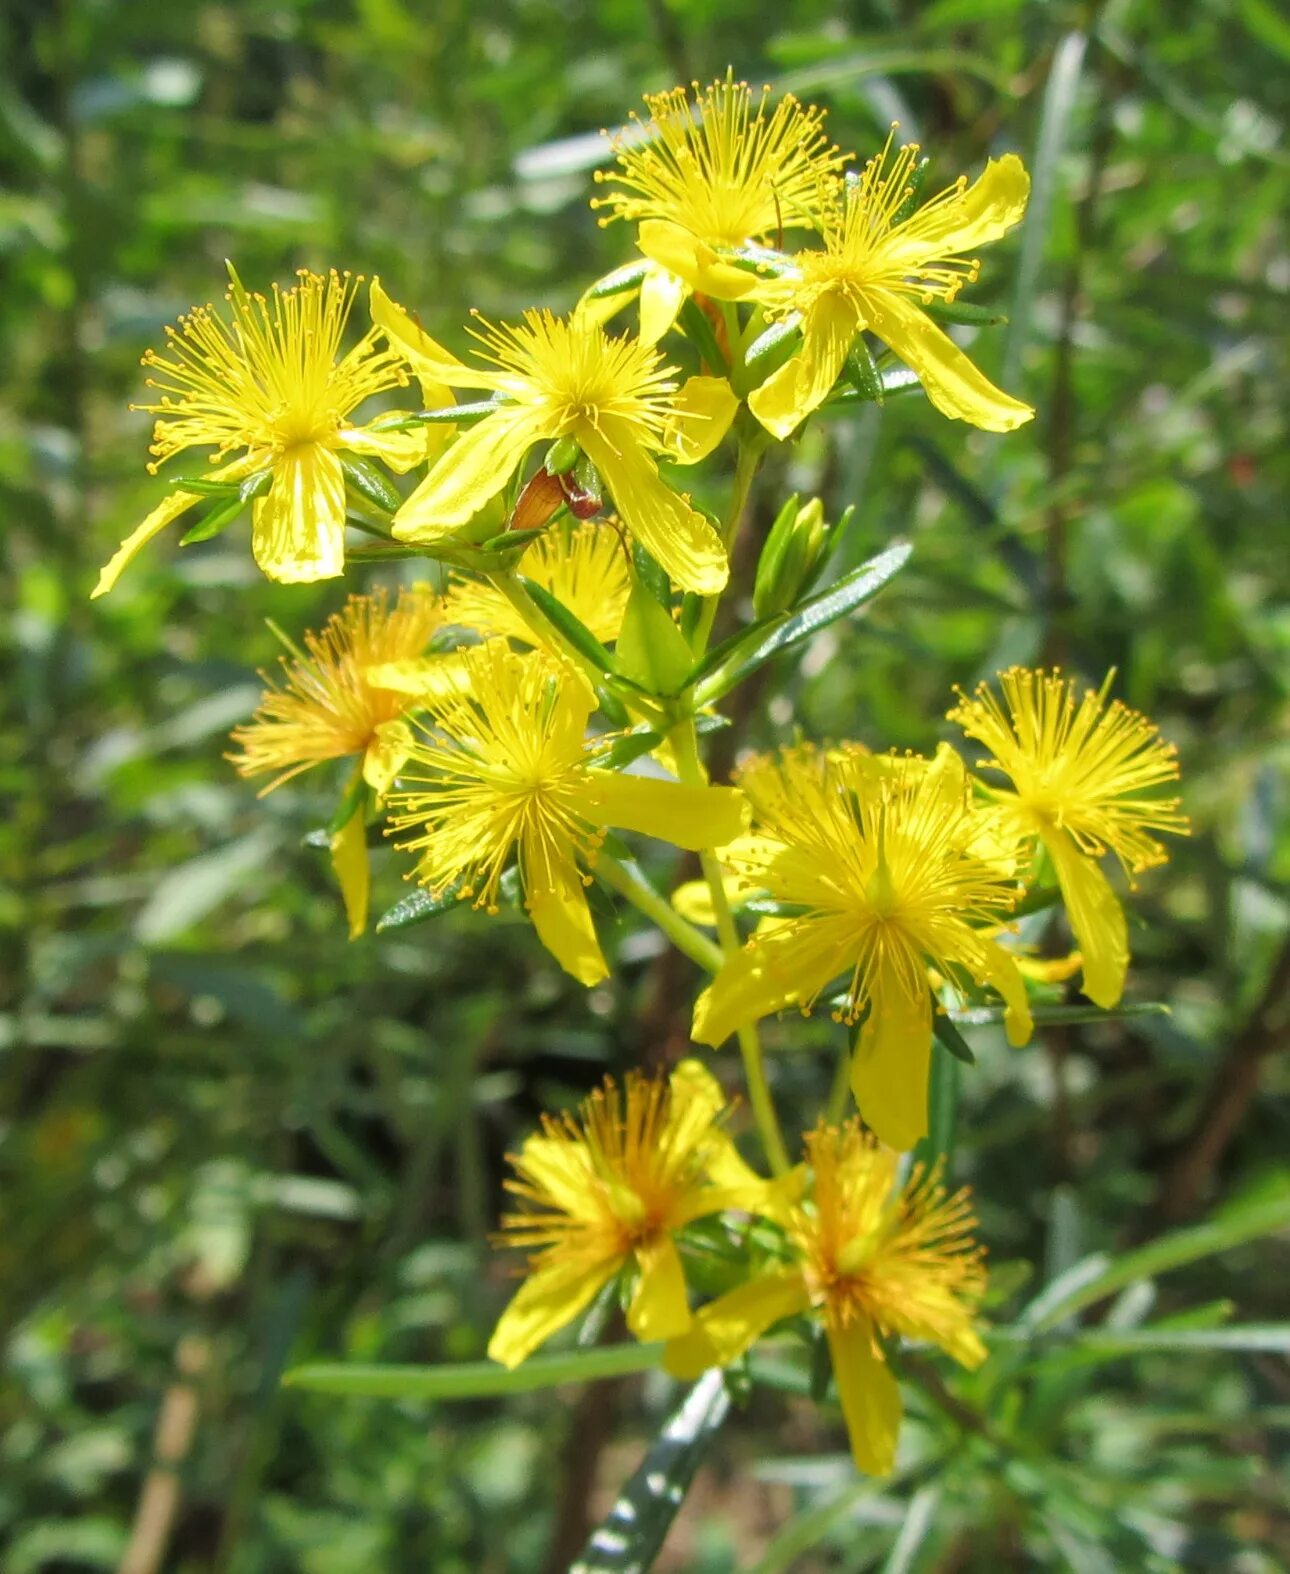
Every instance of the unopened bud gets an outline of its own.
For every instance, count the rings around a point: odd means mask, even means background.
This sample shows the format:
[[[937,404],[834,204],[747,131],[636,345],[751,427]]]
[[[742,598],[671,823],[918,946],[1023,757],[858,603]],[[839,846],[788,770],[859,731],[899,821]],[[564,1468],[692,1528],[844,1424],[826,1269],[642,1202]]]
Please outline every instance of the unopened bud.
[[[594,464],[584,455],[580,455],[569,473],[560,475],[558,479],[565,501],[574,517],[583,520],[592,518],[601,512],[603,505],[603,488],[600,476]]]
[[[816,497],[801,506],[795,494],[782,507],[769,533],[758,564],[753,593],[754,611],[758,618],[771,617],[788,609],[809,589],[822,566],[834,529],[825,518],[822,502]]]
[[[545,456],[544,467],[550,475],[565,475],[574,468],[581,456],[581,451],[576,441],[570,437],[564,437],[552,443]]]
[[[564,504],[565,499],[560,479],[540,467],[523,489],[516,503],[508,528],[518,530],[534,529],[545,525]]]

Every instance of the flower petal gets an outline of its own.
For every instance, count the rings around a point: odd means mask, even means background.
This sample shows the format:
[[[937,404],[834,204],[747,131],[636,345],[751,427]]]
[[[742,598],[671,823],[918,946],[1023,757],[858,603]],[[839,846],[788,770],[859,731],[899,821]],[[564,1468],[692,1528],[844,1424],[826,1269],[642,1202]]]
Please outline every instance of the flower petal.
[[[868,325],[918,376],[931,402],[944,414],[991,432],[1012,431],[1034,417],[1033,408],[996,388],[944,331],[911,301],[889,290],[868,291],[865,300]]]
[[[662,1234],[653,1239],[636,1245],[635,1252],[640,1276],[626,1316],[628,1328],[636,1338],[644,1342],[674,1338],[683,1334],[690,1328],[692,1319],[683,1271],[678,1251],[670,1235]]]
[[[793,1268],[759,1276],[740,1285],[702,1308],[695,1316],[690,1333],[670,1341],[663,1357],[664,1368],[674,1377],[691,1380],[712,1366],[726,1365],[752,1347],[759,1337],[777,1322],[806,1310],[809,1305],[809,1293],[801,1273]]]
[[[667,456],[676,463],[686,465],[697,463],[713,452],[727,432],[738,408],[739,401],[725,378],[696,376],[687,380],[673,398],[666,436]]]
[[[1003,236],[1024,217],[1030,189],[1030,178],[1019,156],[1011,153],[987,162],[984,172],[954,200],[936,202],[919,209],[907,222],[894,230],[882,249],[883,262],[903,262],[912,266],[953,255],[964,255]]]
[[[444,446],[454,428],[435,425],[426,425],[411,431],[381,431],[366,427],[343,428],[337,434],[337,443],[349,452],[380,459],[398,474],[404,473]],[[452,403],[451,394],[445,389],[444,405]]]
[[[460,361],[425,332],[406,309],[394,302],[383,289],[378,279],[374,278],[370,288],[370,309],[373,322],[407,361],[422,381],[455,387],[494,389],[498,386],[497,374],[488,370],[471,367]]]
[[[776,437],[783,441],[829,396],[862,323],[854,305],[831,294],[825,294],[805,312],[801,323],[802,343],[800,350],[749,395],[748,404],[755,417]]]
[[[1069,920],[1083,956],[1082,993],[1104,1009],[1114,1008],[1123,994],[1129,958],[1127,927],[1122,906],[1095,859],[1081,853],[1066,831],[1051,831],[1043,839],[1055,869]]]
[[[979,981],[995,989],[1005,1002],[1005,1028],[1010,1045],[1017,1047],[1028,1043],[1033,1034],[1034,1024],[1024,981],[1015,958],[1002,947],[993,942],[985,941],[980,958],[965,959]]]
[[[827,1333],[836,1383],[857,1469],[872,1475],[886,1475],[892,1472],[902,1412],[899,1386],[876,1348],[872,1327],[863,1317],[843,1328],[827,1328]]]
[[[811,1001],[823,986],[848,965],[847,933],[825,920],[793,921],[763,933],[727,961],[697,1001],[691,1035],[699,1043],[716,1047],[738,1029],[788,1005]]]
[[[392,529],[396,540],[435,542],[470,521],[494,497],[503,490],[530,447],[543,433],[549,418],[541,411],[518,405],[502,406],[462,434],[441,456],[423,482],[396,513]]]
[[[690,290],[685,280],[666,268],[655,265],[648,268],[641,282],[639,303],[640,313],[640,341],[647,345],[654,345],[671,328]]]
[[[379,797],[387,793],[415,744],[413,733],[407,723],[401,719],[396,719],[379,724],[365,751],[362,767],[363,779]]]
[[[756,272],[738,267],[727,261],[711,246],[680,225],[662,219],[646,219],[639,225],[637,243],[642,253],[660,266],[683,279],[693,290],[719,300],[742,300],[755,293],[762,281]]]
[[[286,451],[275,463],[269,492],[255,501],[253,511],[252,548],[256,562],[267,577],[281,583],[305,583],[342,575],[344,568],[345,488],[343,471],[337,453],[313,442]]]
[[[572,859],[525,856],[526,848],[521,844],[520,862],[525,881],[527,908],[539,938],[564,969],[585,986],[590,987],[608,977],[608,968],[599,946],[581,878]]]
[[[340,888],[349,926],[349,939],[356,939],[364,933],[367,924],[370,884],[369,860],[366,839],[365,814],[360,807],[330,839],[330,854],[332,867]]]
[[[604,419],[599,430],[581,426],[576,438],[600,471],[613,496],[624,524],[680,588],[704,595],[715,595],[723,589],[729,577],[727,554],[715,527],[661,479],[654,460],[640,447],[639,440],[630,430],[620,432]]]
[[[539,1266],[525,1281],[500,1318],[488,1345],[488,1357],[512,1370],[556,1331],[571,1322],[590,1302],[621,1266],[620,1258],[589,1264],[582,1258]]]
[[[928,1090],[932,1036],[931,999],[926,987],[913,997],[904,992],[898,980],[885,980],[880,972],[872,990],[870,1014],[861,1028],[851,1068],[851,1086],[860,1114],[882,1142],[899,1151],[909,1150],[927,1132]]]
[[[90,599],[95,599],[111,591],[128,565],[149,541],[176,518],[200,500],[197,494],[176,490],[169,493],[157,507],[152,510],[141,524],[124,539],[109,561],[101,570]]]
[[[576,792],[576,806],[593,824],[635,831],[689,850],[702,850],[723,845],[737,837],[747,823],[748,803],[738,788],[701,786],[662,780],[644,775],[589,769]]]

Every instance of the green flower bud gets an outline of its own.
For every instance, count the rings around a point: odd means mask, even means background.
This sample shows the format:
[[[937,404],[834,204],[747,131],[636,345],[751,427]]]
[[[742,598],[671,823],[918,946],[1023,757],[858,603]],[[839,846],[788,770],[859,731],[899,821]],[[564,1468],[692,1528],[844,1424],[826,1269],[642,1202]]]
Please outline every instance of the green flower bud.
[[[581,451],[576,441],[569,437],[564,437],[552,443],[546,454],[544,467],[549,475],[564,475],[574,468],[581,456]]]
[[[821,569],[835,531],[825,518],[822,502],[816,497],[801,506],[795,494],[782,507],[769,533],[758,564],[753,593],[754,611],[758,618],[771,617],[792,607],[810,587]],[[852,512],[848,509],[844,522]]]

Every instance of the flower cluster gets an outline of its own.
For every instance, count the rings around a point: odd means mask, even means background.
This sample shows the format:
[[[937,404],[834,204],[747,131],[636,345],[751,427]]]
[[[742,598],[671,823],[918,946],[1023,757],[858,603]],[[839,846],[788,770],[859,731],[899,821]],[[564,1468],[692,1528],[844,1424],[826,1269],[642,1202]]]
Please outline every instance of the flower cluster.
[[[1080,969],[1083,993],[1104,1009],[1120,1001],[1128,967],[1127,920],[1102,861],[1112,853],[1129,880],[1166,858],[1159,835],[1183,832],[1175,754],[1146,719],[1058,671],[1012,669],[952,707],[962,737],[927,754],[876,753],[856,742],[801,743],[744,759],[729,783],[711,780],[700,746],[727,691],[860,601],[863,573],[807,603],[836,535],[819,499],[785,501],[748,578],[754,622],[709,650],[720,598],[745,561],[732,551],[760,456],[833,402],[882,397],[885,377],[917,378],[935,411],[991,431],[1012,431],[1034,412],[993,385],[944,329],[984,247],[1022,219],[1029,177],[1010,152],[920,204],[926,161],[892,136],[860,169],[830,139],[822,110],[727,79],[647,98],[649,118],[612,137],[595,205],[605,226],[633,226],[640,257],[591,285],[567,314],[531,310],[512,323],[475,322],[463,356],[445,347],[374,279],[363,293],[371,324],[343,349],[361,281],[333,273],[252,296],[231,269],[227,312],[198,307],[148,357],[157,463],[206,447],[199,474],[182,474],[100,573],[99,596],[164,525],[207,502],[183,543],[210,538],[250,509],[254,561],[282,584],[334,578],[368,559],[405,564],[417,577],[357,595],[286,655],[254,715],[234,732],[233,766],[271,791],[313,769],[346,761],[325,838],[353,937],[366,933],[373,882],[370,849],[389,838],[424,918],[463,904],[488,914],[521,905],[536,941],[581,986],[602,984],[612,964],[587,888],[634,906],[710,977],[694,986],[691,1038],[715,1050],[736,1039],[767,1175],[738,1153],[729,1101],[703,1058],[605,1086],[521,1143],[500,1240],[527,1253],[528,1274],[496,1326],[489,1354],[509,1368],[616,1290],[628,1328],[681,1377],[741,1359],[775,1326],[827,1349],[855,1461],[863,1471],[891,1469],[900,1415],[900,1340],[925,1341],[970,1368],[987,1353],[975,1321],[986,1278],[965,1194],[946,1195],[939,1169],[900,1160],[927,1135],[932,1047],[948,1013],[971,1006],[1025,1046],[1051,993]],[[794,1167],[781,1134],[758,1032],[764,1018],[825,1008],[849,1072]],[[662,892],[616,832],[698,853],[704,879]],[[1019,920],[1062,908],[1079,951],[1070,959],[1028,957]],[[729,505],[711,514],[712,481],[686,486],[727,445],[735,450]],[[638,332],[611,326],[634,300]]]

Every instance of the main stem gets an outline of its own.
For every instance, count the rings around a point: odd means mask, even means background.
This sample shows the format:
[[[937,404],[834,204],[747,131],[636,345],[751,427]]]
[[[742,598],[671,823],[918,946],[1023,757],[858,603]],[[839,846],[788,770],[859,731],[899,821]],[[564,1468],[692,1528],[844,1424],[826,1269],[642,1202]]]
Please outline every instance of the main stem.
[[[751,1107],[761,1143],[772,1172],[776,1175],[788,1174],[791,1165],[783,1139],[766,1075],[759,1035],[754,1024],[738,1029],[737,1038]],[[741,943],[725,891],[720,865],[713,851],[700,852],[701,866],[712,900],[721,952],[725,959],[740,952]],[[697,736],[693,720],[689,718],[672,733],[675,755],[681,780],[704,785],[705,777],[698,753]]]

